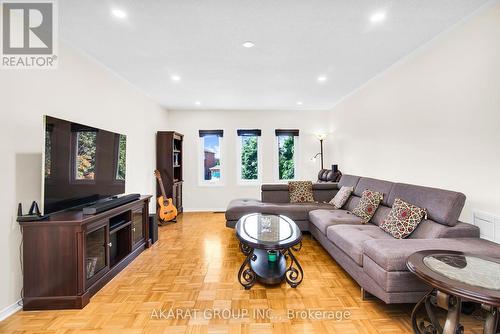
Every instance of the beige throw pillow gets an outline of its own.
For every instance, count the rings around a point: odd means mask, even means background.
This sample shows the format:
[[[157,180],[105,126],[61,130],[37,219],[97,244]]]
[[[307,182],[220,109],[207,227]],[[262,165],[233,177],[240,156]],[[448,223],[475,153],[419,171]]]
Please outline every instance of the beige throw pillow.
[[[335,209],[339,209],[342,208],[349,198],[351,194],[353,191],[353,187],[349,187],[343,186],[329,203],[335,207]]]

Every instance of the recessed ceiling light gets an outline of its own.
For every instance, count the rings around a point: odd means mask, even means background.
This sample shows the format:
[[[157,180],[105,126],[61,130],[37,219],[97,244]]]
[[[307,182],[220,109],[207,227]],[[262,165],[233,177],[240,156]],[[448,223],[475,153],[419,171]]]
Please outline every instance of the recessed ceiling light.
[[[195,101],[195,105],[198,106],[202,105],[201,104],[201,102],[199,101]]]
[[[122,9],[114,8],[111,12],[114,17],[121,19],[125,19],[127,17],[127,13],[123,10]]]
[[[384,11],[380,11],[375,13],[370,17],[370,21],[373,23],[378,23],[384,21],[386,18],[386,13]]]
[[[317,78],[318,82],[325,82],[327,79],[327,77],[325,76],[320,76]]]
[[[299,101],[295,103],[300,106],[301,105],[303,105],[303,102],[302,101]]]
[[[171,75],[171,80],[174,81],[180,81],[181,79],[179,75]]]
[[[247,41],[243,43],[242,46],[246,48],[251,48],[255,46],[255,43],[251,41]]]

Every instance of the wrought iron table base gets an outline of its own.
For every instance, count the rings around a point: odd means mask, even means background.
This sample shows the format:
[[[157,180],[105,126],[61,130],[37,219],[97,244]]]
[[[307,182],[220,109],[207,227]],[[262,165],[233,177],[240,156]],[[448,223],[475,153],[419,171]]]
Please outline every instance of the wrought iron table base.
[[[461,298],[444,293],[436,289],[434,289],[423,297],[415,306],[412,313],[412,325],[414,333],[421,334],[462,334],[465,328],[460,324],[461,302]],[[496,334],[499,317],[499,312],[498,308],[483,304],[482,307],[487,313],[484,326],[484,334]],[[438,307],[448,311],[444,327],[441,326],[435,312]],[[419,317],[421,309],[425,309],[425,313],[423,317]]]
[[[277,260],[274,262],[269,262],[267,256],[267,250],[254,249],[240,242],[240,250],[246,257],[241,266],[238,273],[238,279],[240,283],[245,289],[249,289],[254,285],[257,280],[267,284],[277,284],[284,280],[293,288],[295,288],[300,285],[303,279],[303,270],[298,260],[293,253],[301,250],[301,243],[292,247],[281,250],[277,250],[278,252]]]

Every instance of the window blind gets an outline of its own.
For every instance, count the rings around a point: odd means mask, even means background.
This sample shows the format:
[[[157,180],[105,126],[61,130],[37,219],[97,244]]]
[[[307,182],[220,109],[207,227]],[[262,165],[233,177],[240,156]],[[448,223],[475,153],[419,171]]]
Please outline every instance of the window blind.
[[[275,132],[276,136],[299,136],[299,130],[297,129],[276,129]]]
[[[237,135],[240,136],[261,136],[261,130],[259,129],[238,129],[237,131]]]
[[[221,137],[223,137],[223,130],[199,130],[199,136],[202,137],[206,136],[213,135]]]

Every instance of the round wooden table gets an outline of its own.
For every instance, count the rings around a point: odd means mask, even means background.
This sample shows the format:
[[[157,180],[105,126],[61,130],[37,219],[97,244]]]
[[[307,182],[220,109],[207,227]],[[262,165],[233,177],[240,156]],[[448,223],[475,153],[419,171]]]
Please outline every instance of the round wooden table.
[[[239,219],[235,227],[236,235],[240,242],[240,249],[246,257],[239,270],[238,277],[240,284],[249,289],[254,285],[256,280],[266,284],[277,284],[285,280],[291,287],[295,288],[302,282],[303,276],[303,272],[299,262],[292,252],[301,250],[302,235],[300,230],[293,220],[285,216],[268,214],[253,213],[244,216]],[[269,250],[275,254],[275,261],[270,261],[268,255]]]
[[[407,260],[408,269],[434,289],[424,296],[416,305],[412,313],[412,324],[414,332],[423,334],[432,333],[439,333],[448,334],[463,333],[464,329],[460,322],[461,305],[462,301],[471,301],[479,303],[487,313],[484,326],[484,333],[489,334],[496,333],[499,318],[500,296],[500,259],[485,257],[461,252],[451,251],[429,250],[414,253]],[[447,310],[447,316],[444,326],[440,324],[435,313],[437,307]],[[423,317],[420,316],[422,309],[426,310]]]

